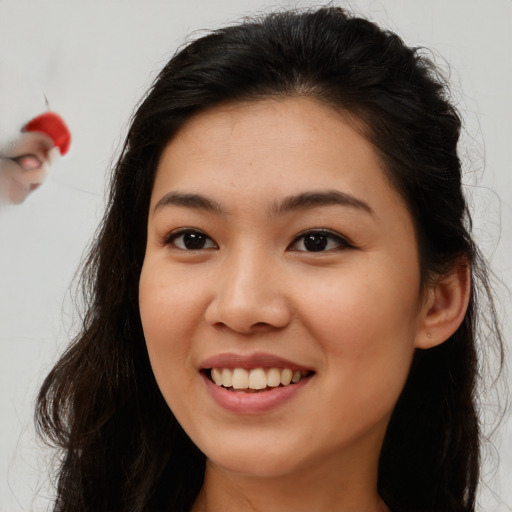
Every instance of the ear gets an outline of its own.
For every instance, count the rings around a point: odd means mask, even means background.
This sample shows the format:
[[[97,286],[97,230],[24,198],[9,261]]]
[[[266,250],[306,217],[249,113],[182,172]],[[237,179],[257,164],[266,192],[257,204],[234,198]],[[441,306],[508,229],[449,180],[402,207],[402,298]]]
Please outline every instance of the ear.
[[[441,276],[429,287],[421,309],[415,344],[416,348],[426,349],[439,345],[445,341],[458,329],[464,318],[468,306],[470,295],[470,266],[464,258],[448,274]]]

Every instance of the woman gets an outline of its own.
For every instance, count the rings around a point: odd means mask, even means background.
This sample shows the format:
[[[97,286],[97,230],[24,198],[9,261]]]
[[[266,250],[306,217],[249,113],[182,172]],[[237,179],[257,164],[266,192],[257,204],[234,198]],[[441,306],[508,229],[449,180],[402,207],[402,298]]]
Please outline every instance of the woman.
[[[165,67],[135,115],[113,177],[109,207],[83,272],[88,304],[83,329],[45,381],[38,400],[39,430],[63,450],[55,510],[92,511],[134,510],[211,511],[248,510],[473,511],[479,475],[479,426],[475,408],[477,315],[483,301],[491,305],[490,321],[496,327],[485,267],[470,236],[470,218],[461,189],[461,171],[456,149],[461,123],[432,64],[418,50],[407,48],[397,36],[335,7],[304,13],[285,12],[211,33],[178,52]],[[494,329],[495,344],[501,345],[499,330]]]

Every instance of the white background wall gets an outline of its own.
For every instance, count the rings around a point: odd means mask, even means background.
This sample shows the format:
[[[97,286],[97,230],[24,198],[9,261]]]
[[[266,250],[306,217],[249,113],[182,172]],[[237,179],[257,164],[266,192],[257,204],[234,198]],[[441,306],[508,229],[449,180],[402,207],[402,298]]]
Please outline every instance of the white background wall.
[[[21,206],[1,210],[0,219],[0,512],[45,510],[45,451],[35,443],[32,424],[32,406],[37,387],[74,330],[69,286],[84,250],[102,213],[107,167],[121,140],[130,112],[155,74],[185,37],[194,30],[218,26],[241,16],[273,6],[295,6],[297,2],[250,0],[86,0],[0,0],[0,57],[8,57],[42,86],[55,110],[67,120],[75,137],[70,155],[53,167],[48,182]],[[466,179],[475,198],[477,233],[502,280],[512,289],[512,176],[509,156],[512,140],[512,0],[355,0],[350,3],[354,9],[400,33],[410,45],[426,45],[450,62],[455,92],[467,124],[466,151],[470,172]],[[508,415],[495,442],[501,463],[495,476],[488,465],[486,478],[492,491],[482,493],[483,510],[512,510],[512,423]],[[510,295],[503,290],[499,296],[507,339],[511,340]]]

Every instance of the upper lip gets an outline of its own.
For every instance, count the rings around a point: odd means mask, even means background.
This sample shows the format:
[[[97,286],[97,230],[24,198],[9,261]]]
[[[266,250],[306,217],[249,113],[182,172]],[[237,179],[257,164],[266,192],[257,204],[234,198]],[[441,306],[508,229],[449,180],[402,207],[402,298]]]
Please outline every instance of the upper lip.
[[[231,353],[222,353],[208,358],[201,362],[200,369],[203,370],[213,368],[242,368],[247,369],[262,368],[288,368],[294,370],[312,370],[311,368],[290,360],[272,354],[264,353],[243,354]]]

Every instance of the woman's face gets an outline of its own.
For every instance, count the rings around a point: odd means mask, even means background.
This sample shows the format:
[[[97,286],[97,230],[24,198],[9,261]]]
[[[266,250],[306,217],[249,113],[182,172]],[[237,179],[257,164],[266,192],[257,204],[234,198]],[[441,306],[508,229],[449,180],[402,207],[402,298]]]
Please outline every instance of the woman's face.
[[[286,475],[330,462],[375,468],[387,422],[407,376],[421,324],[420,278],[416,238],[410,214],[383,172],[374,149],[341,114],[313,100],[300,98],[235,104],[211,109],[192,118],[166,147],[158,167],[149,211],[147,247],[140,282],[140,312],[152,368],[163,396],[182,427],[213,464],[225,470],[260,476]]]

